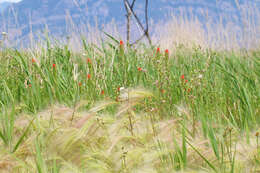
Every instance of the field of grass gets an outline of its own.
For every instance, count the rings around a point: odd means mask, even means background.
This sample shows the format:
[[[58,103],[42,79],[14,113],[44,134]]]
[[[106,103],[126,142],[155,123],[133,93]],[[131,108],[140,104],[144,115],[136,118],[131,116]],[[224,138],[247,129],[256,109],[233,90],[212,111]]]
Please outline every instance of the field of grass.
[[[260,172],[260,148],[258,143],[260,122],[260,49],[252,51],[224,51],[204,50],[199,47],[187,48],[181,45],[172,51],[166,50],[161,50],[156,47],[151,48],[141,44],[134,48],[130,48],[114,39],[99,46],[84,43],[84,50],[80,52],[73,52],[66,46],[50,45],[48,42],[46,47],[28,51],[18,51],[7,49],[0,51],[0,172],[29,173],[33,172],[46,173],[65,173],[98,172],[102,173],[131,172],[149,173],[158,172],[230,172],[234,173],[255,172]]]

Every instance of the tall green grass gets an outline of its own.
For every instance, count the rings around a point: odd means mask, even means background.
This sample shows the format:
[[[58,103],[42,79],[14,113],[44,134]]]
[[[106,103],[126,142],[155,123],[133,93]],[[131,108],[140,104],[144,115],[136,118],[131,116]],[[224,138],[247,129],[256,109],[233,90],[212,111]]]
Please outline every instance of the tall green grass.
[[[151,48],[141,44],[133,48],[122,45],[113,38],[110,42],[105,42],[100,46],[84,43],[84,50],[80,52],[73,52],[66,46],[52,45],[48,43],[46,48],[29,51],[6,49],[0,53],[0,104],[1,108],[0,117],[0,156],[0,170],[8,172],[129,172],[201,171],[212,172],[236,172],[255,171],[259,169],[259,159],[254,132],[258,130],[260,121],[260,51],[218,51],[201,49],[200,47],[188,48],[181,46],[172,52],[168,53],[155,47]],[[251,152],[252,156],[243,157],[245,151]]]

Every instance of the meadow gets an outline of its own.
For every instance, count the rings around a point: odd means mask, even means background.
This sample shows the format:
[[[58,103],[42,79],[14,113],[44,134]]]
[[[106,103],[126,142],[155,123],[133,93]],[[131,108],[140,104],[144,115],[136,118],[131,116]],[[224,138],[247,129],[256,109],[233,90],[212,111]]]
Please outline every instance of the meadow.
[[[187,47],[180,44],[173,50],[163,49],[156,46],[151,47],[145,44],[139,44],[134,47],[129,47],[122,41],[112,38],[108,41],[104,42],[100,45],[90,44],[83,40],[83,51],[72,51],[68,45],[56,45],[46,41],[46,46],[31,50],[15,50],[6,48],[0,52],[0,101],[1,105],[0,120],[0,172],[16,172],[23,173],[27,172],[52,173],[109,172],[113,173],[118,172],[214,172],[260,172],[259,126],[260,122],[260,49],[231,51],[208,49],[204,49],[199,46]]]

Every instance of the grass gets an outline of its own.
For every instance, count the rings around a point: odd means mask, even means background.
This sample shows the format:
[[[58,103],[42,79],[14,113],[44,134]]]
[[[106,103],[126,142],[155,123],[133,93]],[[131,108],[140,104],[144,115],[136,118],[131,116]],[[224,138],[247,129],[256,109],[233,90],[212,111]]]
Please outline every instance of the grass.
[[[260,172],[260,160],[258,139],[259,135],[258,131],[260,120],[260,50],[244,51],[216,51],[199,47],[187,48],[183,46],[179,46],[172,52],[161,51],[155,47],[151,48],[141,44],[134,48],[130,48],[113,39],[98,46],[84,43],[84,49],[80,52],[73,52],[67,46],[51,45],[48,41],[46,48],[41,48],[30,51],[20,51],[6,49],[0,53],[0,103],[1,107],[0,118],[0,172],[50,172],[54,173],[63,172],[182,172]]]

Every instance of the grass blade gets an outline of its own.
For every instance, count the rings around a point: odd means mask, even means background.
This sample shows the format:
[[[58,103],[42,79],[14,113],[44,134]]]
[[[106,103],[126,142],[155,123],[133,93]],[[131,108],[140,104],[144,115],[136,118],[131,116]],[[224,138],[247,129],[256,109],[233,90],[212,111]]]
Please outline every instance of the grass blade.
[[[104,31],[103,32],[104,34],[117,44],[119,44],[119,41],[111,35]]]
[[[21,143],[28,132],[31,125],[35,118],[31,120],[31,121],[24,132],[19,139],[14,148],[12,152],[15,152]]]
[[[0,137],[4,143],[5,144],[7,144],[7,140],[1,131],[0,132]]]
[[[186,140],[186,143],[201,157],[215,172],[217,172],[217,169],[212,165],[214,164],[209,163],[211,162],[207,160],[191,143],[188,143],[190,142]]]

